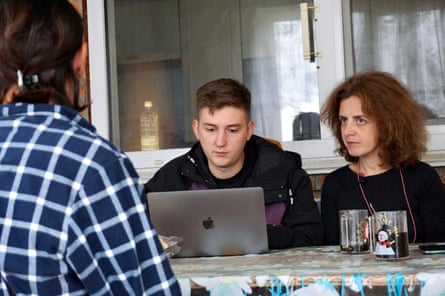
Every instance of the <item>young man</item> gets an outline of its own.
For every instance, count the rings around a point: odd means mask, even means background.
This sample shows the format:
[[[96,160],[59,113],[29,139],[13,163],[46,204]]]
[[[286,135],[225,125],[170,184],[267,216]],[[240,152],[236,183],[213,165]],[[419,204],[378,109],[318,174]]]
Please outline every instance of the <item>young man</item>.
[[[254,124],[250,116],[251,96],[249,90],[243,85],[234,79],[219,79],[204,84],[197,92],[197,106],[198,118],[192,121],[193,132],[198,141],[189,152],[171,161],[161,168],[145,186],[146,192],[157,191],[192,190],[211,188],[246,187],[259,186],[264,189],[265,196],[268,239],[270,248],[277,249],[300,246],[318,245],[322,243],[323,235],[323,228],[318,209],[314,201],[310,179],[301,166],[301,160],[298,154],[284,151],[276,145],[260,137],[253,135]]]

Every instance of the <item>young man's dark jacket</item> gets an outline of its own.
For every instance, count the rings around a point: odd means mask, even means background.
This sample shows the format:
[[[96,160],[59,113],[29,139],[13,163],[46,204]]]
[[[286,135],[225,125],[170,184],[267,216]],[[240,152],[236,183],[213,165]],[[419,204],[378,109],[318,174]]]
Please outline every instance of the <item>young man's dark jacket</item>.
[[[195,144],[189,152],[170,161],[157,172],[145,185],[146,192],[188,190],[208,188],[239,187],[247,187],[258,186],[263,188],[265,196],[265,205],[284,201],[286,209],[280,225],[267,225],[269,248],[274,249],[302,246],[321,245],[323,238],[323,226],[316,203],[313,198],[311,182],[307,174],[301,167],[301,157],[296,153],[284,151],[277,146],[258,136],[253,136],[246,144],[245,153],[246,157],[243,168],[236,176],[228,180],[216,180],[209,171],[206,158],[199,143]]]

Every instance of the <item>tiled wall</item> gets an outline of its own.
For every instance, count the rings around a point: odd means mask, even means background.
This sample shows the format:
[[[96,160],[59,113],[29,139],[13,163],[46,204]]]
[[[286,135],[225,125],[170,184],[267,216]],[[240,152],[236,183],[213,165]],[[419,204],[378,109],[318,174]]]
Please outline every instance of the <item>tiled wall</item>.
[[[321,190],[323,182],[326,176],[326,174],[316,174],[314,175],[310,175],[310,176],[312,183],[312,187],[314,194],[314,199],[316,200],[320,200]],[[445,186],[445,167],[436,167],[436,169],[438,173],[442,180],[442,182]]]

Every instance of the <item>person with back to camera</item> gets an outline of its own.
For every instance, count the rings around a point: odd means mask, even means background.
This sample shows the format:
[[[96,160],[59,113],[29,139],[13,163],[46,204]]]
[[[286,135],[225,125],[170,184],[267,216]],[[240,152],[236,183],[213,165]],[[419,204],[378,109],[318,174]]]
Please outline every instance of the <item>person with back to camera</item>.
[[[125,154],[97,134],[94,127],[77,113],[86,107],[79,100],[79,77],[86,69],[87,47],[83,40],[83,24],[80,16],[67,0],[1,0],[0,5],[0,220],[0,295],[180,295],[180,289],[157,235],[146,215],[146,208],[141,199],[145,194],[136,171]]]
[[[334,245],[339,243],[338,212],[345,209],[367,209],[371,215],[375,211],[405,210],[407,214],[409,242],[436,242],[445,241],[445,189],[436,170],[421,160],[421,156],[426,150],[427,133],[421,109],[405,86],[388,73],[377,71],[367,71],[355,75],[347,79],[333,90],[322,110],[322,119],[332,130],[339,145],[337,150],[349,163],[329,174],[326,178],[322,187],[321,200],[321,213],[325,228],[325,243]]]
[[[271,249],[278,249],[298,246],[321,245],[323,238],[323,231],[321,219],[313,195],[310,178],[301,167],[301,160],[298,154],[284,151],[276,145],[259,136],[253,135],[254,123],[251,119],[250,111],[251,105],[251,93],[245,86],[233,79],[222,78],[208,82],[198,89],[196,97],[198,118],[193,120],[192,127],[197,141],[187,153],[172,160],[161,168],[145,185],[146,192],[208,189],[238,187],[262,187],[265,195],[268,242]]]

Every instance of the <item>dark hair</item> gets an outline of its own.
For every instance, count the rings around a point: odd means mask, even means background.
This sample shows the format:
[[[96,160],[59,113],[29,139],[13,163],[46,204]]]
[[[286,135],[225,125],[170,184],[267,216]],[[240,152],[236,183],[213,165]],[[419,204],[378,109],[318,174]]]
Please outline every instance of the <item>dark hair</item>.
[[[250,91],[241,83],[233,79],[223,78],[208,82],[199,88],[196,95],[197,103],[197,108],[198,116],[200,110],[204,108],[209,108],[209,112],[212,113],[216,110],[229,106],[239,108],[245,111],[248,119],[249,118],[250,120],[251,97]]]
[[[426,149],[427,134],[422,110],[406,87],[390,74],[378,71],[366,71],[350,77],[336,87],[329,96],[321,112],[321,118],[332,130],[339,145],[337,152],[348,161],[356,162],[359,158],[351,156],[342,140],[341,131],[341,125],[339,119],[339,110],[341,101],[355,95],[361,99],[362,111],[376,122],[379,135],[378,144],[381,148],[380,156],[384,162],[396,168],[402,168],[417,163]]]
[[[53,102],[71,107],[80,112],[87,106],[79,102],[79,81],[74,71],[72,63],[76,52],[81,48],[83,41],[83,21],[76,9],[67,0],[0,0],[0,94],[2,99],[10,87],[17,84],[18,78],[17,70],[21,71],[26,80],[34,76],[38,77],[38,82],[26,83],[19,93],[13,96],[13,102],[48,103]],[[70,100],[66,89],[67,83],[71,84],[73,89],[73,101]]]

